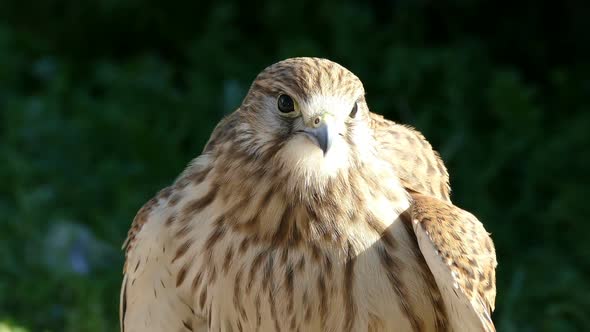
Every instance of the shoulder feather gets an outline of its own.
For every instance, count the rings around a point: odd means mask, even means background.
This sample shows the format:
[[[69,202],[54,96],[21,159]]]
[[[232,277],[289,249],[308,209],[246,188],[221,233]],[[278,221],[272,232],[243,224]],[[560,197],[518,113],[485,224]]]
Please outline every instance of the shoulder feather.
[[[445,201],[450,201],[449,175],[446,168],[439,155],[432,147],[420,132],[408,126],[401,125],[386,119],[380,115],[370,113],[370,122],[374,133],[374,137],[377,142],[377,148],[380,158],[391,164],[400,179],[401,184],[407,189],[432,196]]]

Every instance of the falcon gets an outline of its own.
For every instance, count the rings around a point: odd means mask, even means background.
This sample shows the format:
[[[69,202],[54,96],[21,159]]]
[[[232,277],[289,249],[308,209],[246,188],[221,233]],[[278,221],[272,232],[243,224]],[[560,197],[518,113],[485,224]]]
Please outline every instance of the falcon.
[[[332,61],[316,58],[291,58],[269,66],[256,77],[241,106],[217,125],[201,155],[195,158],[172,185],[162,190],[138,211],[125,242],[126,256],[120,301],[120,325],[123,332],[150,331],[194,332],[207,331],[495,331],[491,317],[495,300],[495,250],[491,238],[477,218],[451,203],[448,173],[440,157],[417,130],[391,121],[369,111],[362,82],[347,69]]]

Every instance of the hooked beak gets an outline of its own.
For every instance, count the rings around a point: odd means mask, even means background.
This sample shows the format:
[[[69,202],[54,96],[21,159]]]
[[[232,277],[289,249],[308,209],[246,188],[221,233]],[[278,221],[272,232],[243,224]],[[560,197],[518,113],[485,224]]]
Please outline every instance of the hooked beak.
[[[333,132],[328,125],[324,121],[320,125],[315,128],[307,128],[301,132],[307,135],[323,152],[324,157],[330,148],[332,144],[333,138]]]

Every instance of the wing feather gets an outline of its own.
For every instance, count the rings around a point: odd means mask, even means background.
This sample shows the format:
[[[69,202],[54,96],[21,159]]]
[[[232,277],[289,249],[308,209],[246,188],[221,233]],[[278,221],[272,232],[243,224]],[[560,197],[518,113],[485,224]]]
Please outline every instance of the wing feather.
[[[120,297],[120,326],[121,332],[147,331],[189,331],[182,326],[188,322],[195,326],[201,323],[201,317],[196,316],[192,309],[183,302],[175,283],[176,268],[171,264],[173,248],[170,236],[164,225],[171,210],[166,208],[170,193],[168,189],[164,189],[154,198],[146,203],[139,211],[134,219],[123,248],[127,251]],[[171,249],[165,250],[166,246]]]
[[[410,212],[411,220],[418,245],[432,273],[443,296],[449,317],[455,331],[495,331],[491,316],[494,306],[496,292],[495,285],[495,268],[497,264],[493,242],[481,223],[471,214],[453,205],[450,199],[449,174],[439,155],[426,140],[422,134],[410,127],[397,124],[371,112],[370,119],[381,158],[389,163],[397,173],[401,183],[412,197],[413,201]]]
[[[494,325],[491,319],[491,314],[494,308],[495,294],[495,270],[497,263],[493,243],[480,221],[471,214],[453,205],[433,197],[419,194],[412,194],[413,202],[411,208],[412,225],[421,251],[441,291],[453,329],[457,331],[495,331]]]

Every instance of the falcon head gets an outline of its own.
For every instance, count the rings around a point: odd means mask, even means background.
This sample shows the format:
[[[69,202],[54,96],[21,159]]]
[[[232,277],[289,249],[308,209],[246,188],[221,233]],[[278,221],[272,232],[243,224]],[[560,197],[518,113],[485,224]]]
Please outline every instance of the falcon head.
[[[316,58],[291,58],[272,65],[261,72],[255,80],[239,111],[242,115],[244,131],[250,138],[246,149],[252,153],[264,151],[273,151],[276,160],[283,165],[306,175],[331,176],[338,174],[340,170],[351,167],[363,152],[369,150],[370,134],[368,122],[369,113],[364,97],[364,88],[359,78],[342,66],[329,60]]]

